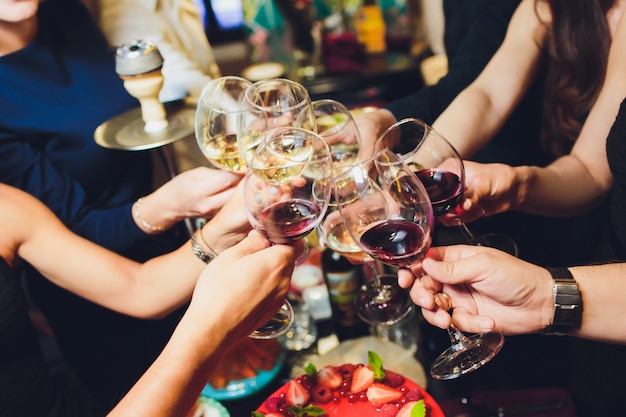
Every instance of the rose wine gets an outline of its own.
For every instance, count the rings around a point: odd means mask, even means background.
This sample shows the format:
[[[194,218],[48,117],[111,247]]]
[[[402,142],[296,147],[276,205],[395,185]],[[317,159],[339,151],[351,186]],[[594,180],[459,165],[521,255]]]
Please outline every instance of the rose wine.
[[[212,165],[219,169],[222,169],[234,172],[243,172],[246,170],[246,166],[240,154],[238,147],[236,134],[232,133],[219,136],[210,141],[206,137],[203,142],[204,150],[204,154]]]
[[[430,235],[425,233],[420,225],[410,221],[398,219],[393,219],[374,224],[361,235],[360,240],[362,245],[371,256],[387,264],[400,267],[404,267],[410,265],[416,261],[421,259],[430,245]]]
[[[461,199],[463,192],[463,185],[458,175],[448,171],[433,169],[425,169],[415,173],[422,182],[428,193],[432,204],[434,215],[439,216],[448,212],[457,206]]]
[[[271,205],[260,212],[258,216],[258,220],[269,239],[276,243],[286,243],[300,239],[304,237],[314,229],[321,212],[321,208],[316,204],[310,201],[298,199],[292,199],[285,201],[281,201]]]

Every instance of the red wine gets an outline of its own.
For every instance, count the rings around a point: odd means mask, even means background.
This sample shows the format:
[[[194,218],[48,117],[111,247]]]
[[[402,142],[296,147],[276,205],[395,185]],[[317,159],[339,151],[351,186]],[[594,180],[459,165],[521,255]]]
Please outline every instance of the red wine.
[[[421,197],[423,193],[420,189],[420,182],[412,177],[407,175],[396,179],[389,187],[389,192],[397,203],[403,207],[411,209],[415,209],[422,205],[426,200]]]
[[[448,212],[457,206],[461,199],[463,192],[463,185],[458,175],[448,171],[433,169],[425,169],[415,173],[422,182],[428,193],[432,204],[434,215],[439,216]]]
[[[258,219],[268,238],[275,243],[286,243],[300,239],[304,237],[314,229],[321,212],[321,208],[316,204],[310,201],[295,199],[285,201],[281,201],[269,206],[259,213]]]
[[[388,220],[376,224],[364,232],[360,238],[361,243],[367,253],[387,264],[400,267],[407,266],[422,258],[430,245],[430,235],[425,233],[421,226],[413,222],[405,220]]]

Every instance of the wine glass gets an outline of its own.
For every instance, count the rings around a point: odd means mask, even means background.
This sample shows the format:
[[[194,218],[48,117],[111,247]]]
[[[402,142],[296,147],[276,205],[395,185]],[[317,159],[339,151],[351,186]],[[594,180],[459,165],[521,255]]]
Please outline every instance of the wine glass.
[[[404,119],[393,125],[378,139],[376,147],[379,151],[393,149],[393,153],[397,154],[412,168],[423,183],[431,199],[435,216],[439,216],[456,209],[462,197],[464,186],[464,169],[462,160],[452,145],[433,129],[418,119]],[[504,335],[497,333],[475,334],[467,337],[452,324],[449,333],[452,345],[435,359],[431,367],[431,375],[436,379],[452,379],[476,369],[492,359],[500,350],[504,342]],[[492,234],[476,238],[469,238],[469,243],[494,247],[499,243],[499,248],[517,256],[517,247],[511,238],[503,234]],[[445,294],[439,294],[438,300],[443,304],[450,304]]]
[[[302,84],[286,79],[277,78],[257,81],[248,87],[241,102],[242,108],[238,118],[237,127],[237,140],[240,153],[245,163],[249,163],[256,148],[261,142],[268,131],[278,127],[295,127],[304,128],[316,132],[315,118],[311,101],[307,90]]]
[[[251,225],[265,234],[270,241],[276,244],[287,244],[301,239],[307,245],[305,237],[315,229],[325,213],[330,199],[330,183],[332,160],[329,146],[325,141],[313,132],[298,127],[282,127],[270,130],[257,148],[249,163],[244,180],[244,206]],[[257,338],[273,338],[285,333],[293,322],[293,310],[286,299],[283,307],[275,317],[263,327],[254,331],[250,336]]]
[[[381,294],[393,293],[403,291],[398,284],[398,278],[396,274],[381,273],[376,278],[362,284],[357,296],[357,312],[360,318],[369,325],[370,333],[387,341],[395,343],[412,352],[417,349],[417,331],[416,308],[409,296],[402,298],[402,302],[396,304],[397,313],[388,314],[385,310],[380,316],[372,314],[363,314],[366,310],[358,307],[365,306]],[[384,286],[381,292],[379,286]]]
[[[465,175],[463,162],[457,151],[444,137],[431,127],[419,119],[407,118],[397,122],[386,130],[378,139],[375,146],[376,151],[386,148],[391,149],[413,168],[426,187],[432,202],[435,216],[439,216],[460,209],[459,204],[463,197]],[[475,236],[466,225],[459,220],[459,228],[469,244],[496,248],[518,257],[518,249],[516,243],[510,236],[500,233],[491,233]]]
[[[338,149],[357,150],[361,140],[358,128],[350,111],[341,102],[330,99],[320,99],[312,102],[312,106],[315,118],[315,128],[317,133],[331,145],[331,150],[335,147]]]
[[[412,170],[390,151],[386,150],[372,159],[347,168],[333,178],[332,184],[338,208],[348,232],[352,238],[366,254],[386,264],[402,268],[406,268],[421,261],[431,244],[431,236],[434,219],[431,203],[424,187]],[[397,286],[391,286],[376,279],[365,291],[357,296],[359,315],[367,322],[376,322],[390,325],[399,321],[409,313],[413,307],[408,292]]]
[[[244,78],[233,76],[224,76],[210,81],[203,89],[197,105],[195,123],[196,140],[202,152],[211,164],[217,168],[240,173],[245,173],[246,165],[240,154],[237,141],[237,127],[238,117],[242,110],[241,101],[246,90],[252,83]]]
[[[347,167],[358,163],[358,145],[360,138],[358,130],[350,112],[344,105],[337,101],[328,99],[312,101],[316,123],[317,133],[330,145],[333,163],[333,176]],[[318,233],[322,247],[327,247],[340,254],[353,262],[358,263],[369,258],[351,237],[346,229],[334,198],[334,194],[331,188],[331,195],[329,204],[326,214],[318,227]]]

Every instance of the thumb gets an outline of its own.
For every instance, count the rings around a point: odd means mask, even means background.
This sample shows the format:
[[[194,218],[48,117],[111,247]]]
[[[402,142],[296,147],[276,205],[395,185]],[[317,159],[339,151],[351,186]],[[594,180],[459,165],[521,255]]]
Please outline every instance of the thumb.
[[[425,258],[422,262],[422,270],[433,279],[441,283],[450,284],[455,284],[464,282],[464,278],[460,273],[460,268],[458,268],[455,261],[439,261],[432,258]]]
[[[239,257],[258,252],[270,246],[270,243],[265,236],[261,233],[255,230],[251,230],[245,238],[235,245],[228,250],[233,253]]]

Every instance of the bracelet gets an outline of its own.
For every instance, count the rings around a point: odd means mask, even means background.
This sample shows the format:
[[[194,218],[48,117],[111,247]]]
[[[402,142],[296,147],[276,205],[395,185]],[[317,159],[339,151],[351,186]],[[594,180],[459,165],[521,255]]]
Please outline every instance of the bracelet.
[[[202,229],[199,229],[191,235],[190,239],[193,253],[203,262],[207,264],[213,260],[217,255],[213,250],[209,248],[210,253],[206,253],[198,243],[197,238],[197,234],[200,233]]]
[[[164,227],[160,226],[154,226],[141,216],[139,210],[143,201],[142,198],[138,198],[133,207],[132,213],[135,218],[143,227],[151,232],[160,232],[164,230]]]
[[[198,231],[199,237],[200,235],[201,240],[207,249],[207,251],[209,255],[213,259],[218,256],[218,253],[209,245],[204,236],[202,232],[203,227],[201,227]]]
[[[581,295],[577,284],[570,271],[566,268],[547,268],[554,280],[553,292],[554,296],[554,306],[555,308],[553,320],[544,330],[543,334],[548,335],[556,335],[560,336],[567,335],[572,327],[579,325],[582,315],[582,310]]]

